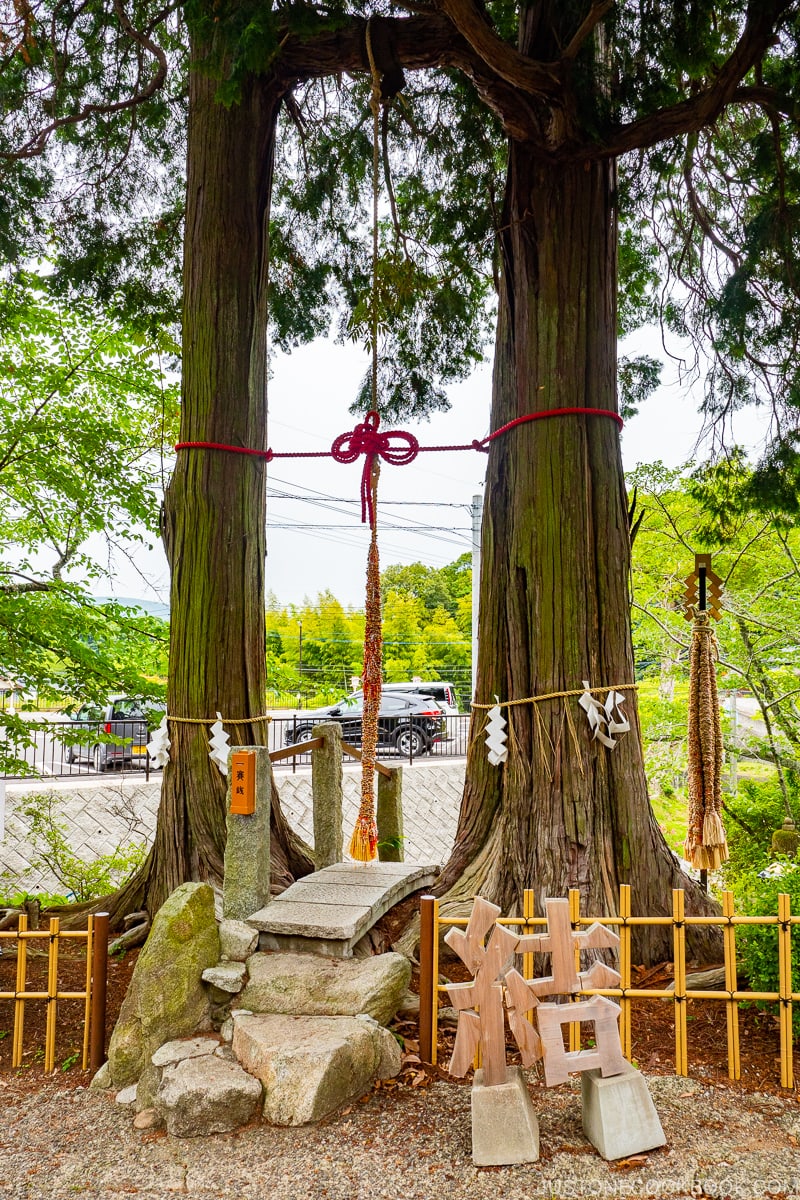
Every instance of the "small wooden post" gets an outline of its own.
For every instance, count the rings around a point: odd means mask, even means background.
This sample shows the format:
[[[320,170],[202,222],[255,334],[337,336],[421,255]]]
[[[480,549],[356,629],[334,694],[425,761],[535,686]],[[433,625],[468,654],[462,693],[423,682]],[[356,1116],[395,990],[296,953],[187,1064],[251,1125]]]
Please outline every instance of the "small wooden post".
[[[90,1034],[90,1069],[95,1073],[106,1060],[105,1042],[109,917],[107,912],[95,914],[93,925],[92,954],[92,990]]]
[[[317,870],[343,861],[343,787],[341,726],[336,720],[315,725],[312,731],[312,738],[323,738],[323,746],[312,749],[312,790],[314,845],[314,862]]]
[[[404,862],[402,794],[402,766],[389,768],[389,779],[379,772],[377,782],[377,806],[376,815],[378,834],[378,855],[380,861],[391,862]]]
[[[436,1060],[435,1030],[433,1017],[434,1005],[437,1000],[437,974],[434,970],[434,944],[438,935],[436,930],[438,901],[434,896],[427,895],[420,898],[420,998],[419,1021],[419,1053],[421,1061],[433,1064]]]

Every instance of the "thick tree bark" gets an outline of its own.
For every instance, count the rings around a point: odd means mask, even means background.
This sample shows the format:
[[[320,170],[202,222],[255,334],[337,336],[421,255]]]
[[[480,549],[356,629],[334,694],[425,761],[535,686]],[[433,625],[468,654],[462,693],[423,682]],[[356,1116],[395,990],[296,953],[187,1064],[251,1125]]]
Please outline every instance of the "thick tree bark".
[[[285,88],[261,77],[246,82],[240,101],[228,108],[215,101],[216,81],[200,70],[190,76],[187,201],[184,267],[182,441],[206,441],[263,450],[267,448],[266,348],[268,224],[276,120]],[[220,451],[191,449],[180,451],[164,505],[164,538],[171,567],[171,628],[168,712],[173,717],[213,720],[217,712],[233,720],[264,715],[266,685],[264,591],[266,462],[255,457]],[[142,906],[153,913],[176,886],[189,879],[221,880],[225,839],[225,780],[209,759],[208,726],[171,722],[170,762],[165,768],[155,842],[144,868],[114,900],[114,916]],[[273,874],[284,883],[313,869],[309,856],[284,819],[273,788]],[[267,725],[227,726],[233,744],[264,744]]]
[[[630,539],[617,424],[604,416],[566,415],[520,425],[491,443],[483,525],[477,700],[511,700],[580,688],[584,679],[597,688],[634,682],[628,593]],[[584,914],[616,913],[620,883],[631,883],[634,912],[653,915],[671,912],[670,887],[687,886],[692,910],[708,911],[709,900],[680,873],[649,807],[634,691],[624,692],[632,730],[610,751],[590,738],[587,722],[575,696],[503,710],[509,721],[509,759],[502,768],[489,765],[480,731],[486,712],[475,711],[466,784],[454,850],[440,881],[443,914],[455,915],[477,892],[511,912],[520,912],[523,888],[534,888],[540,912],[545,899],[579,887]],[[504,268],[494,371],[492,428],[539,409],[581,406],[616,412],[616,231],[613,165],[603,162],[561,166],[539,162],[525,144],[511,142],[504,223]],[[672,931],[655,928],[638,938],[638,961],[668,954]],[[702,953],[703,936],[694,945]]]

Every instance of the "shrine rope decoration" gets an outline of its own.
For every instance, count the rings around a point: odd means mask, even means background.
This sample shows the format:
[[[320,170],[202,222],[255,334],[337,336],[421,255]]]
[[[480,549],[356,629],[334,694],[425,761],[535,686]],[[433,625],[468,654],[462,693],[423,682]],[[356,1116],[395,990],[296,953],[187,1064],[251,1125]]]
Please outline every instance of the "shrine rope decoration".
[[[328,458],[343,464],[353,463],[363,454],[365,458],[361,484],[362,522],[372,525],[375,512],[370,508],[371,496],[370,478],[373,460],[379,458],[392,465],[404,466],[413,462],[420,453],[435,452],[477,451],[488,452],[491,443],[515,428],[534,421],[571,415],[604,417],[612,419],[621,430],[623,421],[619,414],[610,410],[583,406],[572,406],[540,410],[514,418],[483,438],[464,443],[423,446],[413,434],[404,430],[379,431],[380,418],[376,407],[366,414],[365,420],[353,429],[337,436],[328,451],[284,451],[262,450],[209,441],[186,441],[175,443],[175,450],[203,450],[218,451],[255,457],[268,463],[278,459]]]

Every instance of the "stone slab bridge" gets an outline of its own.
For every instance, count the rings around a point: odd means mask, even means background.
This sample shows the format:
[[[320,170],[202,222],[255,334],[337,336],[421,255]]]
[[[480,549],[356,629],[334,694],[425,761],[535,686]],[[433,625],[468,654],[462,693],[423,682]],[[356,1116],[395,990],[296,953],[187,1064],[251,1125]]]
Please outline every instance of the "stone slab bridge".
[[[399,862],[348,863],[340,862],[321,869],[297,881],[268,904],[248,917],[248,923],[260,931],[260,949],[324,954],[339,957],[350,957],[356,944],[389,909],[413,892],[431,886],[439,873],[439,866]]]

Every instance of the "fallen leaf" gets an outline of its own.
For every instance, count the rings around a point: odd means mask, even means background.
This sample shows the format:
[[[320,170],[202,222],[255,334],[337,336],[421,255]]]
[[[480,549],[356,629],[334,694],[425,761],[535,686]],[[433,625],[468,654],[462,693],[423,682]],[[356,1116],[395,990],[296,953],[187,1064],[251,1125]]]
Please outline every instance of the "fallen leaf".
[[[649,1158],[645,1155],[636,1155],[628,1158],[622,1159],[610,1165],[611,1170],[625,1170],[632,1169],[646,1165]]]

